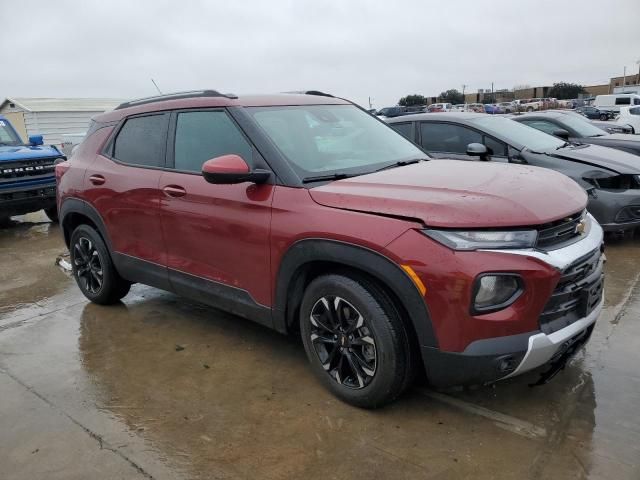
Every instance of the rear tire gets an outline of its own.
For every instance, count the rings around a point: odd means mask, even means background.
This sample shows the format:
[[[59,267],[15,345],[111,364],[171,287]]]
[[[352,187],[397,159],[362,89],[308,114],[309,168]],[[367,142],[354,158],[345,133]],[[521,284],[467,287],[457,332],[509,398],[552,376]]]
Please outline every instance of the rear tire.
[[[305,291],[300,311],[300,329],[303,343],[314,374],[335,396],[352,405],[365,408],[375,408],[389,403],[396,399],[408,385],[412,376],[410,347],[404,326],[396,310],[388,302],[388,297],[380,295],[372,285],[341,275],[330,274],[321,276],[312,281]]]
[[[58,223],[59,219],[58,213],[57,206],[55,206],[44,209],[44,211],[48,218],[54,223]]]
[[[129,291],[131,284],[120,277],[115,268],[105,243],[97,231],[88,225],[80,225],[72,233],[70,244],[70,256],[73,275],[80,289],[87,299],[95,303],[105,305],[116,303],[126,295]]]
[[[600,120],[603,121],[607,121],[608,119],[608,115],[606,114],[600,114]]]

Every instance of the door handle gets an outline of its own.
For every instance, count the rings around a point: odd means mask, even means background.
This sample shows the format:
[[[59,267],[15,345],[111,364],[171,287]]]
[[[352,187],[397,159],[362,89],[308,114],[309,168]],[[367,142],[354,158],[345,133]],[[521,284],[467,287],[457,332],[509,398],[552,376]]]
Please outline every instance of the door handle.
[[[171,197],[181,197],[185,195],[186,195],[186,191],[183,187],[176,185],[170,185],[163,187],[163,191],[166,196]]]
[[[89,180],[92,184],[97,185],[102,185],[104,184],[106,180],[105,179],[102,175],[96,174],[89,176]]]

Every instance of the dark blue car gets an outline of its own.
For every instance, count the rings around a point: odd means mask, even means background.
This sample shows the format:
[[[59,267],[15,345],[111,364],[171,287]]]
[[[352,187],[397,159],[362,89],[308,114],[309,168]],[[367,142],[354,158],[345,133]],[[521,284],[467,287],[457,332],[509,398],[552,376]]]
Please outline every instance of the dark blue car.
[[[55,164],[65,160],[63,153],[54,146],[44,146],[42,135],[34,135],[29,137],[29,143],[25,144],[8,120],[0,114],[0,222],[5,222],[13,215],[19,215],[44,209],[48,217],[53,221],[57,222]]]
[[[584,106],[576,108],[576,111],[581,114],[590,119],[596,119],[604,121],[609,120],[607,119],[613,118],[614,114],[613,112],[604,111],[592,106]]]

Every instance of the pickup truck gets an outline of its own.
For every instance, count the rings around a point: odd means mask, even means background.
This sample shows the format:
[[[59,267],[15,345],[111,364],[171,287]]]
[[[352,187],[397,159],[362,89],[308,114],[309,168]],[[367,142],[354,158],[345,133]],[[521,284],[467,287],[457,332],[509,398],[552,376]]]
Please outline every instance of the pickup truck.
[[[48,217],[53,221],[57,221],[55,165],[66,160],[64,154],[54,146],[44,146],[42,135],[35,135],[29,136],[28,143],[24,143],[7,118],[0,115],[0,224],[6,223],[11,216],[33,212],[43,209]]]

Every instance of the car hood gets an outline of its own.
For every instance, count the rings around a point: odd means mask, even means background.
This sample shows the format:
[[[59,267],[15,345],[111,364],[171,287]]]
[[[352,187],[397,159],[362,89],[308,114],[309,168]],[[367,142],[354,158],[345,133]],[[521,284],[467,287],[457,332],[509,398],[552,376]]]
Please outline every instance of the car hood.
[[[552,170],[535,167],[482,162],[447,160],[430,160],[430,161],[337,181],[311,189],[310,194],[314,201],[324,206],[413,219],[433,227],[458,228],[492,228],[537,225],[561,219],[586,207],[587,195],[573,180]]]
[[[0,146],[0,162],[40,158],[59,157],[62,155],[58,149],[52,146]]]
[[[563,148],[552,153],[548,153],[552,156],[578,162],[584,164],[607,169],[622,174],[636,174],[640,173],[640,160],[638,156],[624,151],[598,145],[589,144],[574,148]]]
[[[628,141],[633,142],[639,144],[640,144],[640,135],[629,134],[619,133],[614,133],[601,138],[611,139],[609,140]]]

